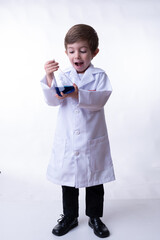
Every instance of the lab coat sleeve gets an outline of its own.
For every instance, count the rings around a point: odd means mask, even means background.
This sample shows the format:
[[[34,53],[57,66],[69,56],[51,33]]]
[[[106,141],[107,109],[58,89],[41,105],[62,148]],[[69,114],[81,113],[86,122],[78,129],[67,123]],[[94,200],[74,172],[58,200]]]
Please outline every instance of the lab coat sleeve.
[[[79,104],[78,104],[80,108],[84,108],[89,110],[92,111],[97,111],[103,108],[110,96],[112,92],[112,88],[108,77],[105,73],[101,73],[99,77],[98,82],[97,88],[93,91],[81,89],[79,89]]]
[[[46,103],[51,106],[57,106],[61,104],[61,100],[58,100],[55,96],[56,94],[54,82],[53,80],[52,85],[50,88],[47,83],[46,76],[41,80],[40,84],[41,82],[41,85],[43,92]]]

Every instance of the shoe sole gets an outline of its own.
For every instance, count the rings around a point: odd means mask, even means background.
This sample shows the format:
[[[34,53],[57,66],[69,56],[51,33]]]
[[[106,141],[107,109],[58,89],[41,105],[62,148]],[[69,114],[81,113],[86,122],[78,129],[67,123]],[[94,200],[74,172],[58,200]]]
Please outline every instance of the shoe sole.
[[[102,236],[96,233],[96,231],[95,231],[93,226],[89,221],[88,225],[93,229],[95,235],[100,238],[105,238],[110,236],[110,233],[107,234],[109,235],[103,236]]]
[[[58,234],[53,231],[52,230],[52,234],[56,235],[57,236],[62,236],[68,233],[69,231],[78,226],[78,222],[76,223],[75,223],[71,226],[70,227],[70,228],[66,230],[66,231],[61,234]]]

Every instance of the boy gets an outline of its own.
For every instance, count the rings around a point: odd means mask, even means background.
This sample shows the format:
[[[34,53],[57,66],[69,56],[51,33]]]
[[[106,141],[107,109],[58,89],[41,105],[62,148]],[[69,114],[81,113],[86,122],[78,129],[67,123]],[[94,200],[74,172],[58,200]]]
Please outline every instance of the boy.
[[[57,62],[53,60],[49,61],[45,64],[46,77],[41,82],[45,98],[48,105],[56,106],[60,105],[54,143],[51,157],[47,172],[48,179],[57,184],[62,185],[63,209],[63,213],[62,217],[52,231],[53,235],[62,236],[78,225],[78,204],[79,188],[86,187],[86,214],[89,218],[89,225],[97,236],[102,238],[110,236],[109,230],[101,220],[103,213],[103,208],[104,192],[103,183],[111,181],[115,179],[113,166],[112,162],[104,112],[104,106],[110,96],[112,89],[108,78],[106,74],[102,69],[96,68],[91,64],[91,60],[96,56],[99,51],[98,46],[98,37],[96,31],[90,26],[83,24],[77,24],[69,30],[65,37],[65,45],[66,53],[72,66],[65,71],[65,76],[74,82],[74,92],[67,94],[61,93],[61,97],[56,93],[55,88],[54,73],[59,67]]]

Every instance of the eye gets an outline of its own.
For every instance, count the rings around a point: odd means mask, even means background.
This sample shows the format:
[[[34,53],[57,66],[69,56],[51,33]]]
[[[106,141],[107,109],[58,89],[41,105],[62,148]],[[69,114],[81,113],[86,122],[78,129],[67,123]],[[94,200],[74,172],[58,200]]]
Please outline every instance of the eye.
[[[69,51],[70,54],[73,54],[75,52],[73,51]]]
[[[86,53],[88,51],[84,50],[80,50],[81,53]]]

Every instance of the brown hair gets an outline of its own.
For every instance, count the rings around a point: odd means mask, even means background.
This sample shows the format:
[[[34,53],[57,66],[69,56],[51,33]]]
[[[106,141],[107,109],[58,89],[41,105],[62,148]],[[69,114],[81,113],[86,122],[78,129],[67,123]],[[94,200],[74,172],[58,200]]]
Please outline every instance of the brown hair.
[[[65,47],[67,50],[67,45],[70,44],[74,43],[81,40],[87,41],[89,45],[91,51],[93,54],[98,47],[99,41],[98,36],[96,32],[91,26],[84,24],[77,24],[70,28],[65,37],[64,42]]]

